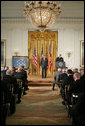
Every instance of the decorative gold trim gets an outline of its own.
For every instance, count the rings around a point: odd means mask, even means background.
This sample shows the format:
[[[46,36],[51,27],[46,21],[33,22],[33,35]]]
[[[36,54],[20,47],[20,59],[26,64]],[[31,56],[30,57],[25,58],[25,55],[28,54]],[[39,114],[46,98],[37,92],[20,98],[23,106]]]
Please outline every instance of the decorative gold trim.
[[[3,53],[4,59],[4,63],[0,65],[3,66],[1,67],[6,66],[6,41],[7,40],[3,39],[2,38],[1,43],[3,42],[4,44],[4,49],[3,51],[4,55]]]
[[[84,42],[84,40],[81,40],[80,43],[80,67],[84,67],[83,63],[82,62],[82,52],[83,54],[82,46]]]

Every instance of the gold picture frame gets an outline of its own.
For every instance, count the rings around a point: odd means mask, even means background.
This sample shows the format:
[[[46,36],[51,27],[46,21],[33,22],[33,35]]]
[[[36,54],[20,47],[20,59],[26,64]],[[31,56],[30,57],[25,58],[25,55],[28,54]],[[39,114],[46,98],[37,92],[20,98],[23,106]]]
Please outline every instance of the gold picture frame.
[[[80,43],[80,51],[81,49],[80,56],[80,67],[84,67],[84,40],[81,40]]]
[[[6,40],[2,39],[1,42],[1,65],[2,67],[6,66]]]

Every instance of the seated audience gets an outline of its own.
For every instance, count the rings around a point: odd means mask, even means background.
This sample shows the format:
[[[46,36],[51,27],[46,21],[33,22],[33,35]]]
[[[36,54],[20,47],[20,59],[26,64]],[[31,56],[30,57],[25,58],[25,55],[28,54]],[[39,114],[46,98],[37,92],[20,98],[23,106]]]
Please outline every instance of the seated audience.
[[[82,92],[78,94],[78,98],[77,103],[72,106],[72,113],[71,111],[72,115],[72,125],[75,125],[80,126],[84,125],[84,113],[85,115],[84,110],[85,103],[84,100],[84,92]]]
[[[27,72],[24,67],[25,66],[21,66],[21,69],[24,77],[25,87],[24,86],[25,90],[28,90],[29,89],[28,86],[27,73]]]
[[[62,72],[63,73],[59,75],[58,82],[59,82],[61,86],[61,90],[60,88],[61,91],[60,91],[62,96],[63,98],[64,96],[64,91],[62,87],[62,84],[67,77],[66,69],[63,69]]]
[[[14,93],[17,93],[17,86],[16,79],[11,76],[11,71],[9,68],[6,72],[6,77],[5,75],[4,81],[6,84],[5,89],[7,87],[5,95],[5,101],[3,102],[8,103],[9,101],[10,105],[10,114],[13,114],[15,111],[15,98],[13,94]],[[13,92],[12,91],[13,88]]]
[[[9,68],[8,65],[6,68],[6,65],[2,71],[3,71],[3,77],[4,79],[6,75],[6,71],[10,69]]]
[[[62,86],[64,93],[64,101],[61,103],[65,105],[66,103],[65,104],[66,101],[69,102],[68,98],[69,100],[68,95],[67,89],[70,84],[74,82],[73,75],[73,71],[70,69],[68,69],[67,72],[67,76],[65,80],[63,81]]]
[[[2,126],[6,125],[6,121],[7,113],[7,105],[6,105],[4,100],[3,97],[5,97],[5,93],[9,91],[7,90],[8,88],[6,83],[1,76],[1,82],[0,95],[1,100],[0,101],[0,108],[1,112],[0,110],[1,120],[0,119],[1,123],[0,121],[1,125]]]
[[[22,85],[24,88],[24,95],[26,95],[25,88],[25,82],[24,75],[21,68],[18,68],[18,70],[15,76],[13,76],[17,79],[21,79],[22,81]]]
[[[16,76],[16,72],[17,74],[16,69],[15,67],[14,67],[13,66],[11,70],[12,76]]]
[[[77,73],[78,72],[78,68],[74,68],[76,69],[73,69],[73,73]]]
[[[80,75],[81,75],[80,79],[81,85],[80,84],[81,91],[84,91],[85,86],[84,85],[84,68],[81,68],[80,71]]]
[[[80,78],[80,74],[78,73],[74,73],[73,78],[74,78],[74,82],[68,87],[69,89],[68,90],[70,94],[71,96],[72,94],[73,93],[80,93],[81,91],[80,84],[81,86]]]

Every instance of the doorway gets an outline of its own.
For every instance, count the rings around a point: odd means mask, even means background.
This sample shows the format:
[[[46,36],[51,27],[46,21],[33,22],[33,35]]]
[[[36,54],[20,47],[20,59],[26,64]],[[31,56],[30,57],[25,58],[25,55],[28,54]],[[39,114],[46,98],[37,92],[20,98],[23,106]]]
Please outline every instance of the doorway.
[[[49,66],[47,72],[48,77],[50,75],[54,75],[55,71],[55,60],[57,55],[58,45],[58,32],[56,31],[47,31],[43,32],[35,31],[32,31],[28,32],[28,52],[29,62],[30,62],[29,64],[30,74],[35,75],[41,75],[42,71],[41,73],[40,63],[42,55],[42,53],[46,55],[48,59],[48,64]],[[37,65],[36,68],[33,62],[34,58],[34,56],[33,58],[34,54],[34,49],[36,54],[37,60]],[[49,63],[51,59],[50,58],[50,52],[52,55],[52,66],[50,71],[50,67]]]

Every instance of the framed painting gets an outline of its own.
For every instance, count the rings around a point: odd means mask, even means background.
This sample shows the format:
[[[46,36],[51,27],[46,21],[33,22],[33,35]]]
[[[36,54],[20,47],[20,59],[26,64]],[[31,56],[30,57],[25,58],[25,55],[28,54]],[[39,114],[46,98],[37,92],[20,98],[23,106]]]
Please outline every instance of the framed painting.
[[[80,67],[84,67],[84,42],[85,41],[81,40],[80,45],[81,49],[80,58]]]
[[[28,68],[28,56],[13,56],[12,59],[12,66],[16,68],[23,66],[25,67],[23,68]]]
[[[6,40],[3,40],[2,38],[1,43],[1,64],[2,68],[4,66],[6,66]]]

